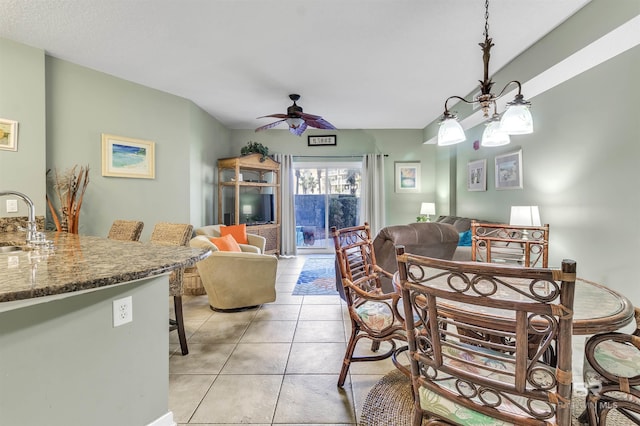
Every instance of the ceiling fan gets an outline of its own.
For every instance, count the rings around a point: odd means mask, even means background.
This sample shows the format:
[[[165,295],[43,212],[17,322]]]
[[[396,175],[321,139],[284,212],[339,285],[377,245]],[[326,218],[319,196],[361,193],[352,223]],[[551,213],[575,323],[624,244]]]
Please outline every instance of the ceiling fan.
[[[255,129],[255,132],[272,128],[283,122],[287,123],[289,127],[289,131],[293,134],[299,136],[306,130],[308,126],[320,129],[336,129],[332,124],[322,118],[321,116],[304,113],[302,108],[295,103],[300,99],[300,95],[296,94],[290,94],[289,98],[293,101],[293,105],[289,106],[286,114],[272,114],[264,116],[258,118],[272,117],[276,118],[280,118],[280,120],[274,122]]]

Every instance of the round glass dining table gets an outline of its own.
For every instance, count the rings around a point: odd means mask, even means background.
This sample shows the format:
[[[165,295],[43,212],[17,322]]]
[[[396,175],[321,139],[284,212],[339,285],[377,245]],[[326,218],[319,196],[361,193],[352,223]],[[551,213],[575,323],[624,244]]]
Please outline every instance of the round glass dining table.
[[[632,304],[628,298],[617,292],[604,286],[584,279],[578,278],[575,285],[573,329],[573,335],[586,335],[604,332],[610,332],[615,331],[625,326],[633,321],[634,317],[634,309]]]
[[[575,282],[573,328],[573,335],[589,335],[599,333],[616,331],[632,322],[634,318],[634,307],[627,297],[607,287],[582,278],[577,278]],[[474,311],[498,318],[504,318],[501,310],[474,305]],[[464,310],[467,305],[455,303],[455,308]],[[396,272],[393,279],[395,288],[398,289],[397,281],[399,278]]]

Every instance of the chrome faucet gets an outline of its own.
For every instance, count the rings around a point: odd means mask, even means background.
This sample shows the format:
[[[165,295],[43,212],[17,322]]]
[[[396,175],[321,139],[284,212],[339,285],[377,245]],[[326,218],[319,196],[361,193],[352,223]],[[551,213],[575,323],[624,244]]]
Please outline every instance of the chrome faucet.
[[[4,191],[0,190],[0,196],[7,196],[5,195],[15,196],[22,199],[26,203],[28,207],[28,218],[26,239],[26,243],[29,244],[36,240],[37,232],[35,216],[35,210],[33,202],[28,196],[22,193],[16,191],[8,190]]]

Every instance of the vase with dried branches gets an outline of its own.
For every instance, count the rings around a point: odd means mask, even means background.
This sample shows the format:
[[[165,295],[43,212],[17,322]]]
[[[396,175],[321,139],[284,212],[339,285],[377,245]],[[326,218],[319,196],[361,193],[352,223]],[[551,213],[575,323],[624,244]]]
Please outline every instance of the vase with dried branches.
[[[76,165],[60,174],[54,169],[53,176],[49,176],[51,170],[47,170],[47,174],[50,178],[52,182],[52,186],[59,202],[59,214],[56,210],[49,195],[46,197],[48,206],[57,231],[73,233],[77,234],[78,230],[80,213],[84,195],[87,186],[89,182],[89,166],[78,166]]]

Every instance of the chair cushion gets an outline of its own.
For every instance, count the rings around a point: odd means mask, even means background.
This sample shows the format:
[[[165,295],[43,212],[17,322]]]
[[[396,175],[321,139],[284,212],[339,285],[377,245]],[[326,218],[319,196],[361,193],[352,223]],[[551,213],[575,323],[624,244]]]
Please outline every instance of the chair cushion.
[[[426,408],[431,412],[442,418],[452,421],[459,425],[488,426],[511,426],[515,424],[499,420],[490,417],[484,414],[457,404],[450,400],[423,387],[419,390],[420,396],[420,401],[421,407]]]
[[[237,225],[225,226],[220,227],[220,232],[221,236],[231,235],[235,240],[239,244],[248,244],[246,229],[246,224]]]
[[[381,331],[387,328],[393,324],[393,314],[388,304],[382,302],[372,301],[367,301],[356,308],[356,312],[366,326],[375,331]]]
[[[209,240],[217,247],[219,251],[241,252],[241,249],[237,242],[231,234],[220,237],[210,237]]]
[[[422,408],[461,425],[512,425],[512,423],[495,419],[479,412],[456,403],[449,399],[426,388],[420,387],[420,402]],[[475,350],[490,353],[493,357],[486,357],[456,348],[442,347],[443,356],[447,354],[469,360],[474,359],[473,365],[458,362],[444,356],[444,362],[455,368],[468,369],[472,374],[479,375],[501,382],[510,382],[514,379],[510,376],[493,370],[513,371],[514,365],[508,361],[504,363],[494,357],[510,358],[513,356],[484,348],[474,347]],[[506,399],[502,399],[502,404],[497,408],[501,411],[521,415],[527,415],[516,405]],[[526,406],[526,398],[515,395],[510,395],[519,403]],[[447,380],[437,382],[441,386],[447,388],[455,385]],[[486,365],[488,369],[478,368],[478,365]],[[459,393],[456,389],[452,388],[453,393]],[[438,375],[439,378],[445,377]]]
[[[608,340],[600,343],[594,348],[594,355],[597,362],[607,371],[619,377],[633,377],[640,374],[640,351],[633,345]]]

